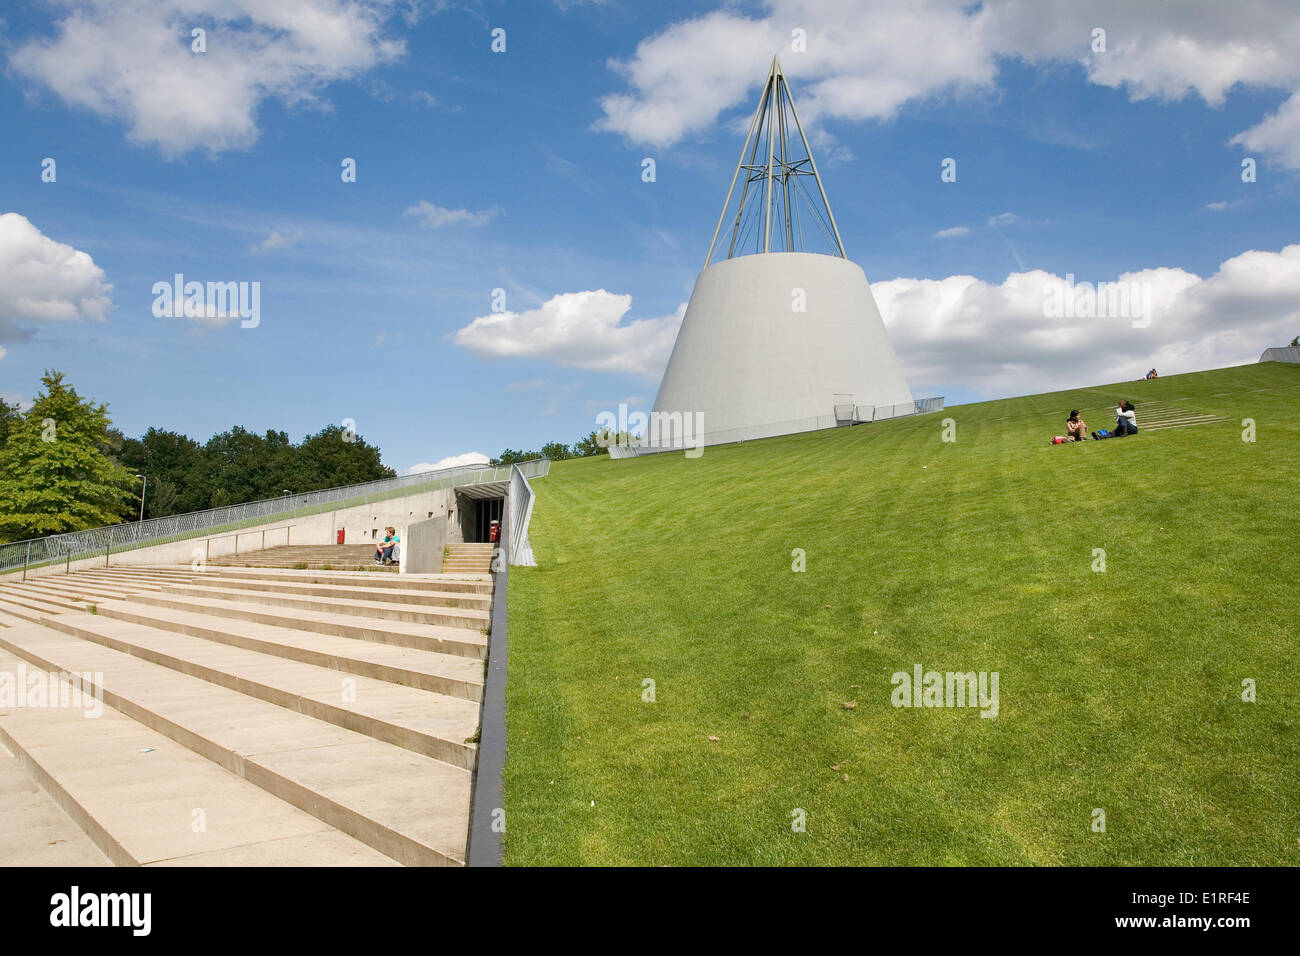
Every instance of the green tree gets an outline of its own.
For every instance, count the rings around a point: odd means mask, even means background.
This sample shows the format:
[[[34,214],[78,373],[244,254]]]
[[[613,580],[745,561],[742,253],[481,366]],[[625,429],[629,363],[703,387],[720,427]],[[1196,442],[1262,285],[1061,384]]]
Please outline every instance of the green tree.
[[[0,450],[4,447],[7,442],[10,428],[22,420],[22,415],[18,403],[10,404],[0,397]]]
[[[499,457],[490,460],[490,464],[494,466],[500,466],[520,463],[541,457],[539,453],[535,451],[529,451],[515,450],[506,448]]]
[[[118,459],[134,474],[143,474],[148,478],[145,493],[146,517],[160,517],[206,507],[208,490],[205,485],[191,500],[182,496],[182,490],[188,488],[191,474],[201,462],[202,446],[182,434],[150,427],[140,439],[125,438]]]
[[[108,456],[111,440],[107,406],[80,397],[72,386],[65,383],[63,374],[48,369],[41,380],[45,388],[21,419],[10,420],[6,444],[0,451],[0,532],[15,539],[78,530],[116,523],[128,512],[135,480],[132,474]]]
[[[574,457],[592,457],[606,451],[601,445],[601,433],[594,431],[574,443],[573,448]]]
[[[307,436],[297,447],[295,458],[285,487],[298,491],[309,491],[365,482],[395,476],[394,470],[382,464],[379,448],[367,444],[356,432],[331,424],[314,435]]]
[[[207,507],[217,507],[225,504],[246,502],[281,495],[285,489],[295,491],[309,490],[291,486],[291,444],[286,432],[269,430],[262,436],[235,425],[228,431],[214,435],[204,447],[201,466],[204,472],[202,478],[212,489]]]
[[[146,517],[161,517],[181,513],[177,508],[178,496],[178,491],[174,482],[167,478],[161,477],[149,480],[145,492],[145,509]]]
[[[548,442],[542,446],[541,453],[544,457],[554,461],[559,460],[565,460],[574,456],[568,446],[559,442]]]

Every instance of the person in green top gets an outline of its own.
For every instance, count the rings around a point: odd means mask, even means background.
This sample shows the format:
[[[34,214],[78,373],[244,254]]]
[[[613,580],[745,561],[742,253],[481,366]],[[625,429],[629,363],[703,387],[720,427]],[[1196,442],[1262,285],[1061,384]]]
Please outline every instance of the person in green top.
[[[374,562],[382,564],[394,564],[393,554],[396,547],[400,542],[400,537],[396,534],[396,530],[392,525],[385,528],[386,534],[382,541],[377,547]]]

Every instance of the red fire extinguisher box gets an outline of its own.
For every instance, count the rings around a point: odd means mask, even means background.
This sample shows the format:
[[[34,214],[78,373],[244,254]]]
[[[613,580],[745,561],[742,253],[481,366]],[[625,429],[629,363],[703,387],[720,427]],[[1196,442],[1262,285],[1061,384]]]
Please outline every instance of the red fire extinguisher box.
[[[341,528],[337,530],[337,544],[341,545],[345,543],[345,530]]]

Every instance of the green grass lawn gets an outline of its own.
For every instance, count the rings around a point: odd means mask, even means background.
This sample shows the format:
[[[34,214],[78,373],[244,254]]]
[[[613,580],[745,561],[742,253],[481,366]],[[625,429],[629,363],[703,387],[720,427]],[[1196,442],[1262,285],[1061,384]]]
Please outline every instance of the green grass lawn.
[[[618,462],[606,458],[561,462],[541,481],[530,534],[539,567],[511,569],[505,855],[509,864],[1222,864],[1300,864],[1300,622],[1296,585],[1300,564],[1300,366],[1268,364],[969,405],[903,420],[709,449],[694,461],[677,453]],[[937,671],[998,671],[1001,712],[984,720],[974,708],[895,709],[890,676],[918,664]],[[1227,416],[1228,421],[1075,446],[1047,444],[1075,406],[1093,426],[1107,427],[1120,397],[1134,400],[1141,426],[1144,404],[1156,400]],[[941,442],[942,420],[955,419],[957,442]],[[1257,702],[1242,702],[1244,678],[1257,682]],[[1256,420],[1257,441],[1242,441],[1244,418]],[[806,572],[792,572],[793,549],[806,551]],[[1106,811],[1105,833],[1092,831],[1094,808]],[[806,832],[791,828],[795,809],[806,812]],[[646,678],[655,681],[655,703],[642,702]],[[1096,548],[1105,549],[1105,572],[1092,571]]]

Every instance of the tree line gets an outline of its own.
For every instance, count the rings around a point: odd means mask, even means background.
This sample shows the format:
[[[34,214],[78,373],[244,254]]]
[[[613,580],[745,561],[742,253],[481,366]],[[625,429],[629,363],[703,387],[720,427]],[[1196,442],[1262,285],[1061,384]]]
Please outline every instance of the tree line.
[[[60,371],[47,370],[41,381],[44,388],[25,412],[0,398],[0,538],[13,540],[78,530],[139,519],[142,489],[146,519],[390,477],[396,473],[381,462],[380,450],[341,426],[331,425],[295,444],[284,431],[269,430],[260,435],[237,425],[202,444],[178,432],[150,427],[140,438],[128,438],[112,426],[107,405],[80,396]]]
[[[200,443],[178,432],[151,427],[138,438],[127,437],[112,426],[107,405],[79,395],[61,372],[48,369],[41,380],[43,388],[26,411],[0,398],[0,542],[100,527],[140,519],[142,491],[144,518],[155,518],[392,477],[394,470],[382,464],[380,450],[342,426],[330,425],[294,444],[285,431],[269,430],[260,435],[237,425]],[[558,460],[601,455],[614,437],[596,430],[570,445],[549,441],[538,451],[506,449],[491,464],[512,464],[542,457]]]
[[[612,439],[607,439],[602,432],[594,431],[570,445],[559,442],[549,442],[543,445],[540,451],[515,450],[507,448],[497,457],[490,459],[490,465],[497,466],[515,464],[544,457],[553,461],[596,456],[607,452],[606,446]]]

